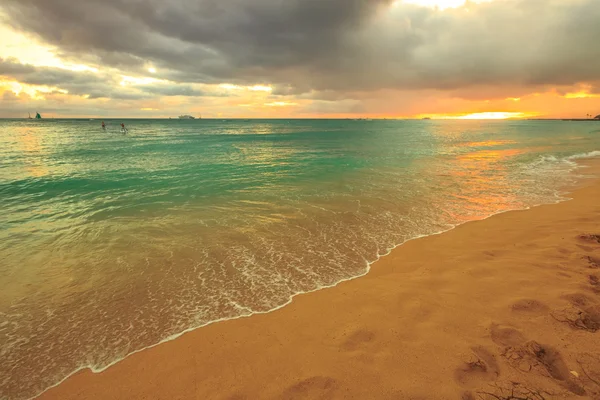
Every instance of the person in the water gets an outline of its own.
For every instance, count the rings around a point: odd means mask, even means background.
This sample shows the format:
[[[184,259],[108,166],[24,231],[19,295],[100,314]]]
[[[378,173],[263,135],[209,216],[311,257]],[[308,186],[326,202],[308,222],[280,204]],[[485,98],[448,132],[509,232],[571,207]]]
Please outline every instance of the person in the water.
[[[105,123],[106,122],[102,121],[102,129],[105,130],[106,128]]]
[[[125,123],[121,123],[121,127],[123,132],[127,132],[127,130],[124,124]]]

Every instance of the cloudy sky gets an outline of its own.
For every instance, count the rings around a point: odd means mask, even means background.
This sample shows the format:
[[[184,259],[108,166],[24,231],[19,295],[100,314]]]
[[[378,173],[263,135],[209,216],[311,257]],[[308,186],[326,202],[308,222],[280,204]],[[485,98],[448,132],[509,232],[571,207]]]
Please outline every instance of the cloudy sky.
[[[291,117],[300,118],[323,117],[577,117],[600,114],[600,8],[597,0],[355,0],[4,0],[0,4],[0,117],[19,117],[38,111],[46,116],[133,117],[170,117],[184,113],[209,117]]]

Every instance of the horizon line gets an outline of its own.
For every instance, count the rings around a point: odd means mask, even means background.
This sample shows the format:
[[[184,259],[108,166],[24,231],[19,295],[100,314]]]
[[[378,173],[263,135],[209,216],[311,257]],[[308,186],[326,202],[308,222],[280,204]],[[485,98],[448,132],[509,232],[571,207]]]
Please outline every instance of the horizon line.
[[[127,116],[121,117],[98,117],[82,116],[80,117],[48,117],[40,119],[21,117],[0,117],[0,120],[34,120],[36,121],[54,119],[63,119],[102,120],[125,119],[134,120],[167,120],[190,121],[213,120],[349,120],[358,121],[381,120],[407,120],[426,121],[435,120],[458,121],[476,120],[479,121],[536,121],[550,120],[565,121],[600,121],[598,118],[575,118],[569,117],[543,118],[476,118],[464,119],[458,118],[430,117],[426,118],[414,117],[362,117],[358,118],[342,117],[283,117],[279,118],[271,117],[206,117],[191,119],[181,119],[177,117],[131,117]]]

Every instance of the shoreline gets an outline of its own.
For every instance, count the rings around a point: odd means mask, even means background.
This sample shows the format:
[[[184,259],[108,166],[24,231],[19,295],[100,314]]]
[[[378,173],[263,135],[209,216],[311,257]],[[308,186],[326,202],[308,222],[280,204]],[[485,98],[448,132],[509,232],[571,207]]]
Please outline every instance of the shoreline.
[[[198,337],[208,329],[220,331],[224,342],[226,341],[227,329],[235,329],[235,324],[246,327],[251,326],[258,328],[263,322],[254,321],[258,318],[276,318],[271,316],[286,312],[286,315],[295,311],[285,311],[291,308],[305,307],[302,303],[310,302],[303,299],[322,293],[332,293],[338,291],[340,287],[357,282],[362,282],[367,277],[373,276],[375,278],[385,272],[379,271],[390,266],[400,256],[396,255],[405,247],[417,242],[426,241],[439,236],[444,236],[461,229],[482,223],[505,215],[517,213],[525,213],[544,207],[558,207],[562,205],[572,203],[572,199],[563,199],[553,203],[533,206],[522,210],[510,210],[498,212],[483,219],[470,221],[455,226],[443,231],[411,239],[395,246],[385,254],[381,255],[374,261],[369,263],[364,274],[342,280],[331,286],[318,288],[312,291],[300,293],[292,296],[288,302],[272,310],[265,312],[259,312],[228,319],[213,321],[201,326],[189,329],[181,333],[172,336],[154,345],[133,352],[98,371],[93,371],[88,367],[77,370],[58,383],[32,398],[48,399],[57,398],[82,398],[77,396],[71,397],[77,390],[73,393],[73,386],[83,389],[89,385],[99,388],[103,385],[97,386],[99,381],[105,381],[103,377],[110,375],[114,377],[114,373],[106,374],[115,370],[120,370],[117,376],[123,373],[137,374],[132,371],[127,371],[131,363],[138,365],[141,359],[147,360],[157,356],[164,361],[164,355],[154,353],[165,353],[160,348],[174,344],[174,347],[180,348],[184,346],[189,346],[191,342],[205,342]],[[127,393],[118,391],[110,398],[147,398],[134,393]],[[216,392],[206,398],[221,398]],[[97,397],[84,397],[87,398],[103,398],[101,389]],[[372,267],[374,263],[383,264],[376,268]],[[587,189],[575,189],[575,194]],[[149,397],[153,398],[172,398],[170,397]],[[311,296],[299,296],[311,293]],[[596,180],[595,186],[600,185]],[[213,328],[217,325],[221,328]],[[180,397],[176,398],[191,398],[189,397]],[[328,382],[325,386],[329,386]]]

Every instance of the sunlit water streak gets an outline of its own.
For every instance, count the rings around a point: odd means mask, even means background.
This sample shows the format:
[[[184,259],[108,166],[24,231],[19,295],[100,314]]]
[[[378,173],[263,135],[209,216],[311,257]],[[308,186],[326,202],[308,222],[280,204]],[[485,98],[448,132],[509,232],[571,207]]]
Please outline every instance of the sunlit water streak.
[[[574,155],[600,155],[599,123],[506,121],[214,121],[127,120],[129,135],[119,134],[119,121],[108,121],[108,131],[101,131],[98,121],[68,120],[17,121],[3,120],[0,129],[0,398],[23,399],[33,396],[82,367],[101,369],[133,352],[213,321],[268,311],[287,303],[293,295],[313,290],[364,274],[371,262],[405,240],[450,229],[458,224],[503,211],[563,200],[559,189],[566,189],[585,170],[575,170]]]

